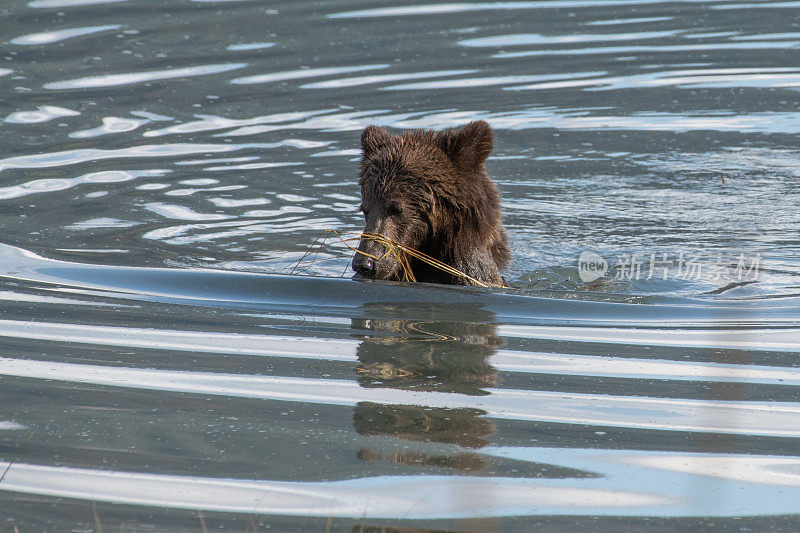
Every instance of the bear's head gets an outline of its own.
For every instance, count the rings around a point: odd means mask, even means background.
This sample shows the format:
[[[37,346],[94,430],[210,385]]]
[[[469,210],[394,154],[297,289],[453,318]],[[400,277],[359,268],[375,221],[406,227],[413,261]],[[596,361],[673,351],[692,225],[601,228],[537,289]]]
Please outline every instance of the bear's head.
[[[359,182],[362,196],[362,208],[366,221],[364,233],[382,235],[390,240],[419,251],[457,268],[463,268],[462,263],[492,263],[478,267],[496,272],[495,278],[499,278],[499,271],[509,260],[505,234],[502,229],[498,192],[485,171],[484,162],[492,150],[493,138],[491,129],[485,121],[474,121],[459,130],[432,131],[414,130],[398,136],[376,126],[368,126],[361,135],[362,157]],[[352,262],[353,269],[362,276],[374,279],[402,281],[406,278],[402,264],[376,240],[362,239]],[[457,284],[421,262],[410,259],[409,264],[416,280]]]

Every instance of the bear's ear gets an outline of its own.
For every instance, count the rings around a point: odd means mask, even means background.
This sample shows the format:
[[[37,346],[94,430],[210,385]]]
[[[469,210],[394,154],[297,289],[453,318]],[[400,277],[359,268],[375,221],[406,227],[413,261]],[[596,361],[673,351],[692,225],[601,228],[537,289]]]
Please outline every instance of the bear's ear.
[[[455,164],[468,168],[473,168],[482,165],[492,151],[493,145],[493,135],[490,125],[485,121],[472,121],[457,131],[448,130],[440,134],[440,144],[444,152]]]
[[[361,143],[364,156],[373,153],[386,145],[392,140],[392,135],[384,129],[374,125],[370,125],[363,130],[361,137]]]

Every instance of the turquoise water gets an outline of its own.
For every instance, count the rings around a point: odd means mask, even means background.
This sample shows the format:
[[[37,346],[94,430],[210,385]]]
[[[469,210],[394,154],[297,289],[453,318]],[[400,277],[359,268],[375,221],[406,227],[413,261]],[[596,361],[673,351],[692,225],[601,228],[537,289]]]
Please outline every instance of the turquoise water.
[[[797,146],[800,75],[796,2],[579,1],[375,4],[364,2],[165,1],[32,0],[3,3],[0,39],[0,220],[0,531],[198,530],[359,531],[529,531],[535,528],[796,530],[800,519],[800,413]],[[360,129],[372,123],[395,129],[447,127],[485,118],[496,131],[495,150],[487,165],[500,191],[514,260],[506,276],[516,289],[497,290],[351,281],[347,246],[330,234],[323,247],[311,246],[324,229],[349,235],[362,229],[357,182]]]

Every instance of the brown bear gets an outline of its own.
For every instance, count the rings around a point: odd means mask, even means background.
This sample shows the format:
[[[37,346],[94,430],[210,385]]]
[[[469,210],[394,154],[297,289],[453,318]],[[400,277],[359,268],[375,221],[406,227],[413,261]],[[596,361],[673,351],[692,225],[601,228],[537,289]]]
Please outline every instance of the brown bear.
[[[474,121],[457,130],[449,129],[444,131],[416,130],[396,136],[377,126],[368,126],[361,135],[362,157],[359,181],[362,195],[362,211],[366,219],[365,233],[380,234],[395,242],[419,251],[444,263],[483,283],[502,286],[507,285],[500,273],[510,260],[507,237],[502,226],[499,193],[485,170],[484,163],[493,148],[493,133],[486,121]],[[395,256],[374,240],[362,239],[353,260],[352,267],[361,276],[373,279],[403,281],[408,278],[403,267]],[[409,257],[409,266],[417,282],[466,285],[471,281]],[[380,259],[376,261],[364,253]]]

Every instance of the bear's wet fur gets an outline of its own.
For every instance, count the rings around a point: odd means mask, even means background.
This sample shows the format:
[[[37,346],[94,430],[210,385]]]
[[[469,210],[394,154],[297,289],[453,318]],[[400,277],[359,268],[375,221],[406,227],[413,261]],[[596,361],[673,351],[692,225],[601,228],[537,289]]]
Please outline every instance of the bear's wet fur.
[[[502,226],[499,193],[486,171],[484,164],[493,147],[493,133],[486,121],[474,121],[457,130],[450,129],[442,131],[416,130],[394,135],[377,126],[368,126],[361,135],[362,157],[359,181],[362,195],[362,210],[366,219],[364,233],[380,234],[396,242],[429,255],[484,283],[496,285],[506,285],[501,273],[510,261],[507,236]],[[359,246],[360,251],[382,259],[376,261],[360,253],[354,255],[352,268],[360,275],[371,279],[404,281],[404,272],[398,260],[378,242],[362,239]],[[409,257],[409,264],[417,282],[466,285],[469,281]]]

